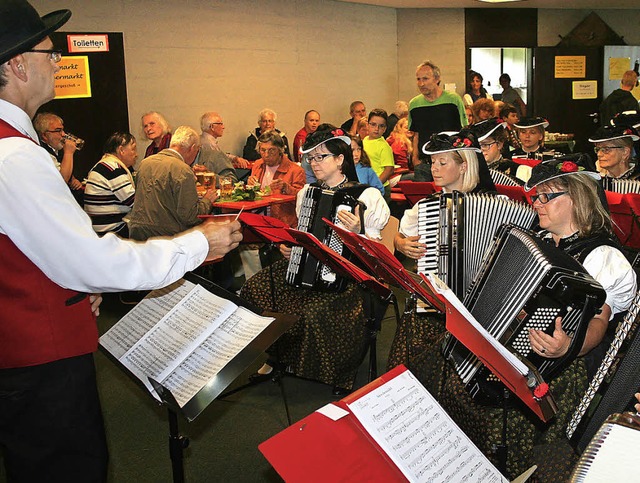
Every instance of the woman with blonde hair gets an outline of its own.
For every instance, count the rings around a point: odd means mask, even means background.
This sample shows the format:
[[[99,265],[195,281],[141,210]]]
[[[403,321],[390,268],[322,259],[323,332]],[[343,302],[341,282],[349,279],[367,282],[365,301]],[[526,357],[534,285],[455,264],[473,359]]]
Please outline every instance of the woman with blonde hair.
[[[387,139],[388,144],[391,146],[393,153],[395,164],[401,168],[410,169],[413,167],[410,161],[413,150],[412,136],[409,136],[410,131],[408,129],[408,118],[401,118],[396,124],[391,134]]]

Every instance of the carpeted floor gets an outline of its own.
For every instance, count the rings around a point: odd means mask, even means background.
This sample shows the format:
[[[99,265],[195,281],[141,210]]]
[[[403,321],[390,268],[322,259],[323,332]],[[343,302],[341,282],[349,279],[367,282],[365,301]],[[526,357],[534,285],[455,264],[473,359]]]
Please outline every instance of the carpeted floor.
[[[273,482],[282,481],[257,448],[260,443],[287,427],[286,414],[279,386],[269,381],[246,389],[223,400],[216,400],[192,423],[179,419],[180,431],[190,439],[190,445],[183,456],[186,482],[232,481],[237,482]],[[169,430],[167,411],[99,351],[95,356],[110,453],[109,482],[172,482],[172,474],[168,443]],[[315,382],[286,376],[283,382],[293,422],[300,419],[337,398],[331,395],[331,387]],[[389,349],[396,325],[393,311],[390,307],[382,324],[382,330],[378,338],[378,373],[384,373]],[[102,334],[133,306],[121,304],[115,295],[105,297],[98,323]],[[231,388],[244,383],[263,361],[259,359],[232,384]],[[358,373],[357,387],[367,383],[368,355]],[[0,464],[0,483],[7,480]]]

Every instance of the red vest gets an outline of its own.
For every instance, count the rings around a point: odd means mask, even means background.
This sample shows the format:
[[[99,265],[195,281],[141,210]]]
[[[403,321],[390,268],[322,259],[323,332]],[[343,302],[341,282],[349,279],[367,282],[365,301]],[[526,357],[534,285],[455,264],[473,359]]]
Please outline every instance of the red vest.
[[[89,353],[96,350],[98,335],[95,319],[91,311],[88,296],[76,301],[79,296],[78,292],[64,289],[53,282],[34,264],[22,253],[6,235],[0,234],[0,368],[10,368],[31,366]],[[26,137],[0,119],[0,138],[15,137]]]

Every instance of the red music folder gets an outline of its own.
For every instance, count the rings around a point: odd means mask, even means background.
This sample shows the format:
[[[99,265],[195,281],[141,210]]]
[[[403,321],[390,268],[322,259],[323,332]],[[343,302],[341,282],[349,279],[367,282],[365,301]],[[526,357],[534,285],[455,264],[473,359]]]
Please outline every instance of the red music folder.
[[[631,248],[640,249],[640,221],[639,217],[640,211],[640,194],[631,193],[623,194],[609,191],[605,191],[610,213],[613,221],[613,226],[614,232],[623,245]]]
[[[369,384],[338,402],[327,405],[259,445],[259,449],[286,482],[326,482],[330,481],[373,482],[427,481],[432,478],[442,481],[461,481],[464,476],[470,477],[470,481],[507,481],[458,427],[437,402],[404,366],[398,366]]]
[[[376,277],[388,284],[401,288],[423,300],[442,312],[444,308],[443,302],[420,277],[407,271],[398,259],[394,257],[384,245],[354,233],[334,224],[328,220],[323,220],[338,234],[344,243]]]

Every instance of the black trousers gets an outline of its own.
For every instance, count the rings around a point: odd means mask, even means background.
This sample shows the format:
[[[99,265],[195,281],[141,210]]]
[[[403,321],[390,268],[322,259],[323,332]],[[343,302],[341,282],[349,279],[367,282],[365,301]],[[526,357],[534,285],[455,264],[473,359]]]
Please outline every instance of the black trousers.
[[[21,368],[0,370],[0,444],[4,452],[5,466],[9,482],[102,482],[106,480],[108,455],[104,427],[96,383],[95,369],[92,353],[36,366]]]

